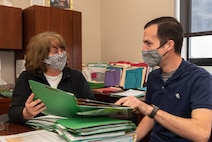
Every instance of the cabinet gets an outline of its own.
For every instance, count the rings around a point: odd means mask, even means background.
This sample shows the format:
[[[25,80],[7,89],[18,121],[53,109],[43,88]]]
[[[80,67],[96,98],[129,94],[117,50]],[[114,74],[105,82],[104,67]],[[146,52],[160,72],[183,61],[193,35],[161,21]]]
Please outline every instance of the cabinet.
[[[81,24],[81,12],[70,10],[52,7],[36,6],[32,6],[23,10],[23,46],[24,50],[22,51],[17,51],[15,54],[15,59],[24,59],[25,50],[29,41],[31,37],[39,33],[47,31],[53,31],[58,33],[62,35],[66,43],[67,47],[67,53],[69,56],[68,65],[69,67],[81,70],[82,62],[82,57]]]
[[[20,8],[9,7],[0,5],[0,42],[0,49],[22,49],[22,9]]]
[[[1,107],[0,111],[0,115],[3,114],[8,113],[9,107],[10,107],[11,99],[12,98],[7,98],[0,96],[0,109]]]

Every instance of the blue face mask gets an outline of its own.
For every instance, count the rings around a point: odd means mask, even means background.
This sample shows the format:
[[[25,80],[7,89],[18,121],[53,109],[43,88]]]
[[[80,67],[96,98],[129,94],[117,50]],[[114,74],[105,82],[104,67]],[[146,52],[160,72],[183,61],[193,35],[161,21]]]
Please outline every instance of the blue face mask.
[[[62,71],[64,68],[67,62],[67,58],[66,53],[62,53],[64,54],[55,54],[48,57],[44,60],[44,64],[45,63],[51,67],[51,68]]]

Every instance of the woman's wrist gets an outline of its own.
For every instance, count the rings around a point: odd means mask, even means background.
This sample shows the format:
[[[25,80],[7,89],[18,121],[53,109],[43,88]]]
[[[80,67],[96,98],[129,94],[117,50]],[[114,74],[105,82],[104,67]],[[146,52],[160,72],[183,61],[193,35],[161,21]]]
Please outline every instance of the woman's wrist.
[[[26,120],[32,119],[34,117],[31,115],[30,114],[24,106],[23,113],[23,118]]]

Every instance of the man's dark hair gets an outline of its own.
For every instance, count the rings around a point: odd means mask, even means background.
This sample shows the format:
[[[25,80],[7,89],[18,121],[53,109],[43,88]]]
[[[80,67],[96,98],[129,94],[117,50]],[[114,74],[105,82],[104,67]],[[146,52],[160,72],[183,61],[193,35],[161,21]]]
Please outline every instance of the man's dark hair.
[[[144,29],[145,29],[151,25],[156,24],[158,25],[158,32],[157,32],[159,40],[160,40],[160,44],[163,44],[169,40],[173,40],[175,43],[175,51],[177,54],[181,54],[182,45],[183,41],[184,34],[183,33],[183,28],[181,24],[180,24],[176,18],[172,17],[158,17],[160,18],[153,19],[153,20],[148,22],[144,27]]]

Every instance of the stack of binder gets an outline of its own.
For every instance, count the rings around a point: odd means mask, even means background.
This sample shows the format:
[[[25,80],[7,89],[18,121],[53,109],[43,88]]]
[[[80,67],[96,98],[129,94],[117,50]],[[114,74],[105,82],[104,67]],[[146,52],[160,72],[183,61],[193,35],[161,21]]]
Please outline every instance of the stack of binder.
[[[112,74],[109,79],[108,77],[107,79],[111,81],[112,80],[116,79],[116,82],[119,79],[119,85],[121,87],[124,89],[142,89],[144,87],[147,80],[147,76],[149,72],[149,68],[147,64],[143,62],[133,62],[119,61],[117,62],[112,62],[108,63],[114,68],[121,69],[121,75],[120,80],[116,74],[116,77],[112,77],[111,78]],[[114,76],[115,76],[115,74],[113,75]],[[111,74],[113,73],[109,73]],[[107,71],[106,72],[107,74]]]

